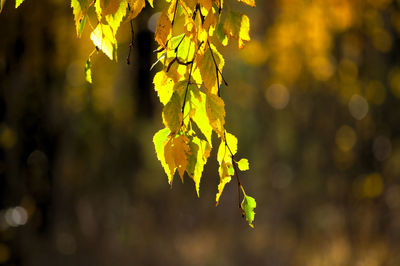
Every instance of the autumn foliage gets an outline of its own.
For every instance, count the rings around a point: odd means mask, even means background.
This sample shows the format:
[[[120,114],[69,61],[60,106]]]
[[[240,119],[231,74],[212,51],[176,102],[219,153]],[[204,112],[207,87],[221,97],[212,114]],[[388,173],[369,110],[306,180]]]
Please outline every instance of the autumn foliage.
[[[185,172],[194,181],[196,192],[199,197],[202,172],[213,148],[212,137],[213,131],[219,139],[217,158],[219,165],[219,183],[216,198],[217,206],[226,184],[235,178],[238,186],[239,207],[249,224],[253,228],[255,200],[246,194],[239,178],[239,171],[245,171],[249,169],[248,159],[237,159],[238,139],[232,134],[227,132],[225,122],[225,103],[220,96],[221,86],[229,85],[223,75],[225,61],[215,42],[225,45],[232,41],[237,42],[238,48],[242,48],[249,39],[250,21],[246,15],[226,8],[223,0],[168,0],[159,17],[155,34],[155,40],[159,46],[156,51],[158,59],[153,66],[163,65],[155,75],[153,82],[160,101],[163,105],[162,117],[165,128],[155,133],[153,140],[158,158],[168,177],[168,183],[172,185],[175,173],[183,180]],[[117,61],[118,42],[116,36],[118,29],[124,21],[132,23],[146,5],[145,0],[72,0],[71,4],[75,21],[77,37],[81,36],[86,27],[91,29],[90,37],[95,47],[88,59],[84,68],[87,82],[92,83],[91,68],[91,58],[96,50],[101,50],[109,59]],[[255,7],[255,0],[238,0],[249,6]],[[93,8],[97,25],[91,25],[90,21],[94,21],[89,12]],[[147,0],[149,6],[154,7],[153,0]],[[17,8],[24,0],[16,0]],[[5,0],[1,0],[2,10]],[[240,204],[242,194],[244,199]]]

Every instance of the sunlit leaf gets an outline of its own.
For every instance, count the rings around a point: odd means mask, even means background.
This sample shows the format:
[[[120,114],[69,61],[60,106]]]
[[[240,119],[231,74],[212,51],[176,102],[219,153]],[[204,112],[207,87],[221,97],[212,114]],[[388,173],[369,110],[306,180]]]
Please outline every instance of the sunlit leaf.
[[[172,133],[177,133],[181,126],[182,121],[181,104],[180,98],[178,94],[177,93],[173,93],[170,100],[164,107],[162,115],[165,126],[169,128],[170,129]]]
[[[76,27],[77,37],[81,37],[86,21],[86,16],[89,3],[88,0],[72,0],[71,2],[71,6],[73,9],[74,18]]]
[[[120,3],[120,5],[116,12],[105,16],[106,20],[111,27],[115,36],[120,25],[123,19],[123,18],[126,14],[126,0],[121,0]]]
[[[171,185],[174,169],[170,169],[169,166],[166,161],[165,156],[165,144],[168,142],[170,131],[168,128],[164,128],[156,133],[153,138],[153,143],[154,143],[157,156],[158,159],[161,163],[168,177],[168,181]]]
[[[160,102],[165,105],[168,103],[171,98],[173,92],[174,82],[167,74],[163,69],[162,71],[160,71],[154,76],[153,83],[160,99]]]
[[[191,154],[189,144],[188,146],[189,140],[185,135],[181,135],[174,139],[174,153],[173,153],[175,165],[176,165],[177,169],[183,183],[183,176],[185,171],[188,164],[188,155],[190,155]]]
[[[190,151],[190,155],[188,158],[188,162],[187,171],[189,175],[195,183],[196,190],[197,196],[199,196],[200,182],[203,170],[211,151],[211,147],[209,143],[194,136],[189,143]]]
[[[142,10],[145,6],[145,0],[128,0],[129,10],[128,17],[127,15],[127,20],[131,20],[135,18]],[[151,6],[153,6],[151,0]]]
[[[112,60],[115,58],[117,46],[117,42],[113,33],[111,26],[99,23],[95,29],[91,34],[91,39],[96,47],[97,47],[102,51]]]
[[[249,163],[247,159],[241,159],[238,163],[237,161],[238,168],[242,171],[250,170],[249,169]]]
[[[155,39],[160,46],[165,47],[166,45],[167,40],[171,37],[172,33],[172,25],[170,20],[165,12],[162,12],[158,21],[155,34]]]
[[[120,6],[122,0],[96,0],[100,2],[100,6],[102,11],[101,14],[103,17],[110,14],[115,14],[118,10]]]
[[[199,55],[198,61],[198,65],[201,75],[204,84],[212,94],[218,94],[218,87],[221,83],[223,79],[219,76],[217,79],[217,70],[215,64],[216,64],[220,72],[222,71],[224,64],[224,60],[221,55],[217,50],[214,45],[210,44],[211,50],[210,48],[206,49],[204,53]],[[219,73],[218,71],[218,75],[220,75]],[[215,59],[215,63],[214,62]]]
[[[209,121],[212,127],[220,136],[224,135],[225,113],[225,105],[222,99],[216,95],[212,94],[208,94],[206,98],[206,112],[209,119]]]
[[[195,107],[195,112],[192,118],[193,120],[199,128],[200,130],[204,135],[209,143],[211,144],[211,140],[212,132],[213,129],[209,121],[206,110],[206,96],[203,92],[199,92],[199,96],[191,95],[194,97],[191,97],[191,102],[194,109]],[[195,92],[191,91],[192,95]]]
[[[17,8],[22,4],[24,0],[16,0],[15,7],[16,8]]]

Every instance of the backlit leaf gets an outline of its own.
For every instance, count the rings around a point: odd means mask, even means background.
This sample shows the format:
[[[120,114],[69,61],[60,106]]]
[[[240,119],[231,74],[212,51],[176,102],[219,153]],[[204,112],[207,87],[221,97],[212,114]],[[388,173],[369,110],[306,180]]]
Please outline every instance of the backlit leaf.
[[[203,170],[211,151],[211,147],[209,143],[196,137],[193,137],[189,144],[190,150],[190,155],[188,161],[187,171],[189,175],[195,183],[196,191],[198,197],[199,195],[200,182]]]
[[[95,29],[91,34],[91,39],[96,47],[97,47],[101,50],[112,60],[114,59],[116,54],[117,44],[113,31],[110,25],[107,25],[99,23]]]
[[[195,97],[195,95],[192,95],[191,99],[192,106],[195,108],[195,112],[192,118],[193,120],[199,128],[200,130],[204,135],[209,143],[211,144],[212,129],[213,129],[209,121],[206,110],[206,96],[203,92],[199,92],[199,97]],[[195,92],[191,91],[192,94]]]
[[[165,145],[168,141],[170,133],[170,131],[168,128],[164,128],[156,133],[153,138],[153,143],[154,143],[157,156],[158,159],[161,163],[168,177],[169,184],[172,184],[172,178],[174,170],[175,169],[170,169],[169,166],[166,161],[165,156]]]
[[[16,0],[15,7],[16,8],[17,8],[22,4],[24,0]]]
[[[181,135],[174,139],[174,153],[173,153],[175,164],[182,181],[183,183],[183,176],[185,171],[188,164],[188,155],[190,155],[190,148],[188,144],[189,140],[185,135]]]
[[[167,74],[164,70],[161,70],[154,76],[153,83],[158,94],[161,103],[165,105],[168,103],[171,98],[173,92],[174,82]]]
[[[86,21],[86,16],[89,3],[88,0],[72,0],[71,2],[71,6],[73,9],[74,18],[76,27],[77,37],[81,37]]]
[[[224,135],[225,113],[225,105],[222,99],[216,95],[212,94],[208,94],[206,98],[206,112],[209,119],[209,121],[212,127],[220,137]]]
[[[198,61],[198,65],[205,87],[213,94],[218,94],[218,87],[221,83],[223,79],[219,76],[217,79],[217,71],[214,63],[218,66],[219,71],[222,71],[224,64],[224,60],[221,55],[217,50],[214,45],[210,44],[210,48],[206,49],[204,53],[199,55]],[[216,82],[219,81],[219,84]],[[214,62],[215,59],[215,63]]]
[[[123,19],[123,18],[126,14],[126,0],[121,0],[120,3],[120,5],[116,12],[108,15],[105,17],[107,22],[108,22],[108,25],[110,25],[113,31],[114,35],[115,36],[120,25]]]
[[[101,14],[103,17],[110,14],[115,14],[118,10],[120,6],[121,2],[121,0],[96,0],[100,2],[101,12]]]
[[[169,128],[173,134],[177,132],[180,128],[182,122],[181,103],[179,95],[177,93],[173,93],[170,100],[164,107],[162,115],[165,126]]]
[[[158,21],[155,34],[155,39],[160,46],[165,47],[166,45],[167,40],[171,37],[172,33],[172,27],[171,20],[170,20],[165,12],[162,12]]]
[[[129,10],[128,17],[127,15],[127,20],[131,20],[135,18],[142,10],[145,6],[145,0],[128,0]],[[151,1],[151,6],[153,6]]]
[[[247,159],[242,159],[238,162],[237,163],[238,167],[241,171],[245,171],[249,169],[249,163]]]

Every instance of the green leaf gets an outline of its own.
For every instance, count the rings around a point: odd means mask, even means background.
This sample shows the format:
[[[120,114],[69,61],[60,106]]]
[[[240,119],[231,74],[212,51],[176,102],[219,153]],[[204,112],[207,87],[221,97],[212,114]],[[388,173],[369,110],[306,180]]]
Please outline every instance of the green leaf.
[[[22,4],[24,0],[16,0],[15,7],[16,8],[17,8]]]
[[[177,93],[173,93],[170,100],[164,107],[162,115],[165,126],[169,128],[173,134],[177,133],[180,128],[182,122],[181,103],[179,95]]]
[[[254,227],[253,223],[255,215],[254,209],[256,208],[256,202],[254,198],[246,195],[247,194],[244,194],[244,198],[241,204],[241,207],[244,212],[245,217],[251,227],[254,228]],[[244,193],[244,190],[243,191]]]
[[[238,163],[237,161],[238,167],[241,171],[243,171],[249,170],[249,163],[247,159],[241,159]]]
[[[86,80],[90,83],[92,83],[91,68],[91,61],[89,57],[87,61],[86,60],[85,69],[85,76]]]
[[[113,33],[112,26],[100,23],[99,23],[95,29],[91,34],[91,39],[96,47],[97,47],[101,50],[112,60],[116,58],[117,42]]]

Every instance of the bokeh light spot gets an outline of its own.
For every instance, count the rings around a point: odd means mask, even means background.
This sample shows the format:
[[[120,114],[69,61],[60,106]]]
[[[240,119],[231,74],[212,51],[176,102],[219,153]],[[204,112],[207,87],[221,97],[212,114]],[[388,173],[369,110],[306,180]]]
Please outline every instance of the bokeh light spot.
[[[343,125],[337,130],[335,139],[338,147],[341,151],[348,151],[352,149],[355,144],[357,140],[357,137],[355,132],[352,127],[351,127],[347,125]]]
[[[274,108],[280,110],[280,109],[284,109],[287,105],[289,101],[290,97],[290,94],[287,88],[281,84],[274,84],[269,87],[268,87],[266,91],[265,96],[269,104]]]
[[[365,177],[363,184],[363,195],[366,197],[370,198],[374,198],[380,196],[383,190],[384,185],[383,182],[382,176],[378,173],[373,173]]]
[[[348,104],[349,110],[351,114],[355,119],[360,120],[364,118],[367,115],[369,108],[368,102],[361,96],[356,94],[351,97],[349,102]]]

